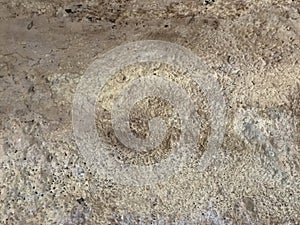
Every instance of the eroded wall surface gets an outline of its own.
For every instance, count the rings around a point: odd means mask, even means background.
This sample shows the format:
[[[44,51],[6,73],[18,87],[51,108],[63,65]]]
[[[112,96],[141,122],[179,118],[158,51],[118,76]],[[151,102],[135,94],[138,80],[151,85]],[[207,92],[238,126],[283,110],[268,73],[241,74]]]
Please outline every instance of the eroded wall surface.
[[[158,0],[111,0],[87,1],[1,0],[0,17],[0,224],[104,224],[286,224],[300,224],[300,161],[299,142],[300,64],[300,2],[277,0],[246,1],[234,0],[200,0],[196,1]],[[205,66],[217,86],[210,80],[201,80],[203,87],[218,87],[217,92],[206,92],[179,67],[158,62],[143,62],[124,67],[106,82],[95,102],[95,128],[106,148],[101,149],[118,162],[123,172],[126,168],[137,167],[141,172],[157,163],[163,164],[181,138],[183,119],[180,113],[187,112],[185,108],[178,108],[159,96],[150,96],[134,104],[130,111],[129,122],[130,130],[135,137],[144,140],[157,130],[149,125],[149,121],[155,117],[163,118],[167,128],[164,140],[151,151],[136,151],[119,140],[120,136],[126,139],[127,133],[116,135],[112,119],[113,101],[125,87],[139,78],[142,83],[137,83],[133,90],[146,89],[143,78],[154,75],[160,79],[175,82],[165,85],[168,95],[179,85],[195,107],[195,115],[200,118],[200,133],[190,161],[168,176],[163,175],[157,182],[143,183],[118,182],[113,170],[108,173],[97,164],[106,161],[98,156],[91,146],[80,147],[74,131],[74,98],[83,77],[92,73],[86,69],[110,50],[129,42],[155,40],[170,42],[191,50]],[[220,90],[224,103],[224,117],[221,121],[212,116],[220,114],[217,108],[212,111],[210,106]],[[223,125],[221,145],[212,150],[208,146],[211,135]],[[102,68],[96,68],[95,77],[101,77]],[[90,127],[81,121],[82,133]],[[140,95],[136,94],[120,100],[125,101]],[[175,157],[172,166],[176,167],[179,155]],[[203,154],[210,162],[204,165]],[[93,82],[83,87],[88,91]]]

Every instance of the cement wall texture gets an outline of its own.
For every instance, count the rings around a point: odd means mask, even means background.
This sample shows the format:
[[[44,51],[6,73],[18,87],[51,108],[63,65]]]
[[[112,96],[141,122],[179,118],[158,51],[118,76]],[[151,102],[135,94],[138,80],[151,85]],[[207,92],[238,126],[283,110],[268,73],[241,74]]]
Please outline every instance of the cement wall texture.
[[[104,225],[236,225],[296,225],[300,222],[300,0],[184,0],[93,0],[88,1],[54,0],[0,0],[0,224],[23,225],[73,224]]]

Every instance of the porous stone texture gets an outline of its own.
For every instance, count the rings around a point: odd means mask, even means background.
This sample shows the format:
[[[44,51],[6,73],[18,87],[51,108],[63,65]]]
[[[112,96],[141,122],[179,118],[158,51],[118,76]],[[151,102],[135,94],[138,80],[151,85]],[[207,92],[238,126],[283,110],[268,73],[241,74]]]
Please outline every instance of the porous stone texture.
[[[1,0],[0,13],[0,224],[64,224],[129,224],[272,224],[293,225],[300,224],[300,108],[300,2],[296,0],[263,0],[257,1],[243,0],[128,0],[54,1],[36,0]],[[140,40],[161,40],[176,43],[192,50],[217,78],[225,95],[227,115],[225,136],[221,149],[214,162],[204,172],[197,169],[197,159],[205,149],[206,140],[210,133],[210,122],[205,97],[195,84],[165,65],[155,66],[161,76],[175,80],[183,86],[198,107],[197,113],[205,118],[199,140],[199,154],[192,165],[187,165],[175,175],[153,185],[141,186],[122,185],[100,175],[92,169],[77,147],[72,128],[72,103],[76,87],[88,66],[101,54],[119,45]],[[160,98],[150,98],[137,103],[131,114],[131,130],[139,138],[145,138],[149,129],[146,121],[155,116],[161,116],[169,126],[167,138],[156,150],[146,155],[133,153],[124,147],[118,148],[121,152],[111,150],[112,154],[125,163],[142,165],[154,163],[167,156],[173,142],[177,141],[180,134],[180,122],[171,105]],[[99,136],[114,147],[120,145],[111,128],[110,114],[112,97],[118,93],[124,84],[135,78],[152,72],[153,65],[134,65],[123,70],[110,82],[99,97],[96,109],[97,115],[96,120]]]

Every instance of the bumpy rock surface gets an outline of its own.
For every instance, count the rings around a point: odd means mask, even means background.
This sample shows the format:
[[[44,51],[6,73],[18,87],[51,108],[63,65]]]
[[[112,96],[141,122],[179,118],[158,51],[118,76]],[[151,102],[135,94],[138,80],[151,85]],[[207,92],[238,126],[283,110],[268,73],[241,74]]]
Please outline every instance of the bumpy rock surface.
[[[283,224],[300,224],[300,108],[300,2],[296,0],[266,0],[262,1],[220,0],[127,0],[72,1],[16,0],[1,0],[0,13],[0,224],[102,224]],[[199,153],[191,164],[186,166],[176,174],[160,182],[145,186],[133,186],[120,184],[99,174],[81,154],[73,134],[72,119],[72,102],[76,88],[88,66],[101,54],[122,44],[141,40],[160,40],[176,43],[192,50],[214,74],[221,86],[226,100],[226,131],[222,146],[215,160],[203,171],[198,170],[197,160],[206,149],[206,141],[211,132],[206,96],[191,82],[164,65],[134,65],[123,70],[109,83],[98,100],[96,110],[96,121],[98,133],[111,148],[111,154],[126,165],[150,165],[167,157],[180,135],[180,122],[171,105],[162,99],[153,97],[137,103],[131,113],[131,130],[138,138],[145,138],[149,130],[148,120],[156,116],[163,118],[168,126],[166,140],[152,152],[146,154],[135,153],[120,144],[112,129],[110,114],[112,99],[124,85],[142,74],[152,73],[153,67],[158,68],[158,73],[181,84],[190,95],[204,121],[201,125],[202,132],[199,138]]]

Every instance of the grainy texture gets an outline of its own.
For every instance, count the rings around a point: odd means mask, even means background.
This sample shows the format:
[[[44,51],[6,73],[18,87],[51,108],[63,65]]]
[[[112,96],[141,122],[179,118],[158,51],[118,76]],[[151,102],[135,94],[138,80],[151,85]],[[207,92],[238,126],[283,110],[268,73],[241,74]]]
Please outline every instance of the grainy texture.
[[[159,0],[108,0],[90,1],[0,0],[0,13],[0,224],[104,224],[286,224],[300,224],[300,128],[299,123],[300,83],[300,1],[264,0],[259,1],[223,0],[201,0],[195,1]],[[226,133],[221,152],[216,161],[203,172],[197,171],[197,165],[189,165],[173,177],[156,184],[144,187],[123,186],[101,177],[91,169],[79,152],[73,136],[71,111],[74,93],[83,73],[96,56],[124,43],[149,39],[170,41],[186,47],[196,53],[217,77],[225,94],[227,109]],[[142,137],[147,135],[147,118],[156,115],[166,117],[170,124],[169,137],[152,156],[131,155],[124,147],[124,151],[116,154],[127,163],[147,164],[164,157],[180,132],[177,128],[180,124],[170,105],[158,99],[150,99],[148,103],[152,108],[148,108],[147,101],[138,103],[132,113],[132,128],[136,135]],[[98,106],[99,117],[97,121],[100,136],[104,136],[110,145],[117,141],[114,136],[105,136],[110,132],[109,97],[117,93],[122,84],[142,72],[141,65],[119,72],[130,79],[113,80],[99,99]],[[202,96],[192,83],[179,77],[178,81],[191,93]],[[204,131],[199,148],[205,152],[205,139],[209,132],[209,120],[202,125]],[[209,116],[206,110],[206,101],[192,97],[199,106],[199,115]],[[160,70],[172,78],[172,72],[162,66]]]

